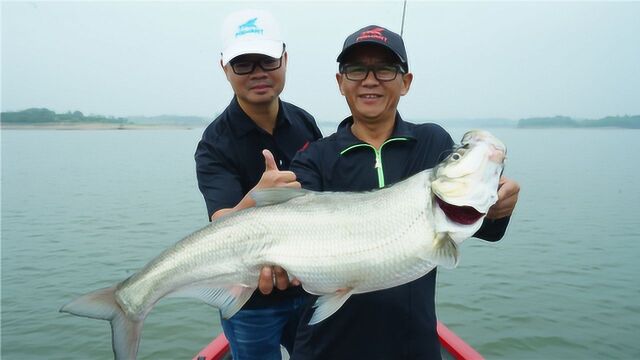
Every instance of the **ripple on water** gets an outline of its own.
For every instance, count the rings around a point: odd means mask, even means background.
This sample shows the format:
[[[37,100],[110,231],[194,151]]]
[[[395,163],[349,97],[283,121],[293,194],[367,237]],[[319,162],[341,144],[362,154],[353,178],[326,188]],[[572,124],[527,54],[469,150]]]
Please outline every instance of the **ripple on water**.
[[[446,303],[442,303],[438,304],[438,308],[443,310],[444,311],[454,311],[473,312],[477,312],[482,310],[482,308],[478,307],[471,306],[471,304],[456,303],[448,302]]]
[[[588,346],[578,343],[570,341],[563,337],[557,336],[507,336],[483,344],[479,347],[479,351],[488,358],[494,357],[503,357],[508,356],[514,359],[528,359],[537,358],[536,353],[543,351],[549,353],[547,350],[552,349],[553,351],[560,350],[557,356],[553,358],[562,358],[562,353],[569,354],[574,350],[587,350]]]

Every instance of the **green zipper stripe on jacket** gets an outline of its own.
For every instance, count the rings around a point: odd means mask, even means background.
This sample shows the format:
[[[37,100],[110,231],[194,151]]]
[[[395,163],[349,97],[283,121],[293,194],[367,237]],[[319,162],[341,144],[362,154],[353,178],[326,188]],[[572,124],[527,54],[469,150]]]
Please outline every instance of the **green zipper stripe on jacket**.
[[[381,145],[379,150],[371,145],[366,143],[356,144],[349,147],[340,152],[340,156],[341,155],[354,148],[361,147],[368,147],[374,150],[375,158],[375,167],[377,171],[379,189],[385,186],[384,173],[381,154],[383,146],[393,141],[405,141],[409,139],[402,137],[397,138],[391,138],[387,140]]]

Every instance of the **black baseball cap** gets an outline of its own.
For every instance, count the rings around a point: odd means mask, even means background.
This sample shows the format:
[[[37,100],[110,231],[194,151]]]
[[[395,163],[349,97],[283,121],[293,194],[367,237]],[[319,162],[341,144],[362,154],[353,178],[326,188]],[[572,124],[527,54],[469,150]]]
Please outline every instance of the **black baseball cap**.
[[[356,46],[363,44],[377,44],[391,50],[398,58],[404,70],[408,73],[408,62],[404,43],[402,37],[396,33],[380,26],[374,25],[369,25],[355,32],[347,37],[344,43],[342,51],[337,58],[337,62],[341,63],[348,52]]]

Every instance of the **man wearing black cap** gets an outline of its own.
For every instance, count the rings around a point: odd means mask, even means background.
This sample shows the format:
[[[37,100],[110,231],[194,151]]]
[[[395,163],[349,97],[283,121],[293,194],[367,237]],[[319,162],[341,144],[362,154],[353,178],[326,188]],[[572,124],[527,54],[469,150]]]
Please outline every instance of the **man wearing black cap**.
[[[372,25],[359,30],[348,37],[338,58],[339,72],[336,77],[341,92],[345,97],[352,114],[340,124],[335,134],[315,142],[296,155],[290,168],[304,188],[319,191],[365,191],[395,183],[439,163],[450,153],[454,143],[446,131],[436,124],[412,124],[403,120],[397,110],[400,97],[408,93],[413,77],[409,70],[404,43],[399,35],[382,27]],[[308,326],[316,297],[312,297],[305,303],[292,359],[440,359],[440,347],[436,330],[435,297],[436,269],[421,278],[407,284],[376,292],[354,295],[331,317],[313,326]],[[497,241],[502,237],[516,203],[519,187],[516,182],[502,178],[498,202],[491,209],[483,226],[475,236],[490,241]]]

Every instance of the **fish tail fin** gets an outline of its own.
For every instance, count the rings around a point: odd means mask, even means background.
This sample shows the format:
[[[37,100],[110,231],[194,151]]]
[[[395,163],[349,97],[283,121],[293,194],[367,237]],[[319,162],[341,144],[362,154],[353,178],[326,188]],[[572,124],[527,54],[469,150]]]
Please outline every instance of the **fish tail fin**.
[[[107,320],[111,323],[112,337],[112,345],[115,359],[136,359],[144,317],[140,320],[130,320],[120,306],[116,301],[115,296],[116,286],[108,288],[104,288],[84,295],[63,306],[60,311],[84,317]]]
[[[446,268],[453,268],[458,265],[459,257],[459,253],[458,246],[448,233],[442,232],[437,234],[433,246],[431,257],[436,265],[445,267]]]

